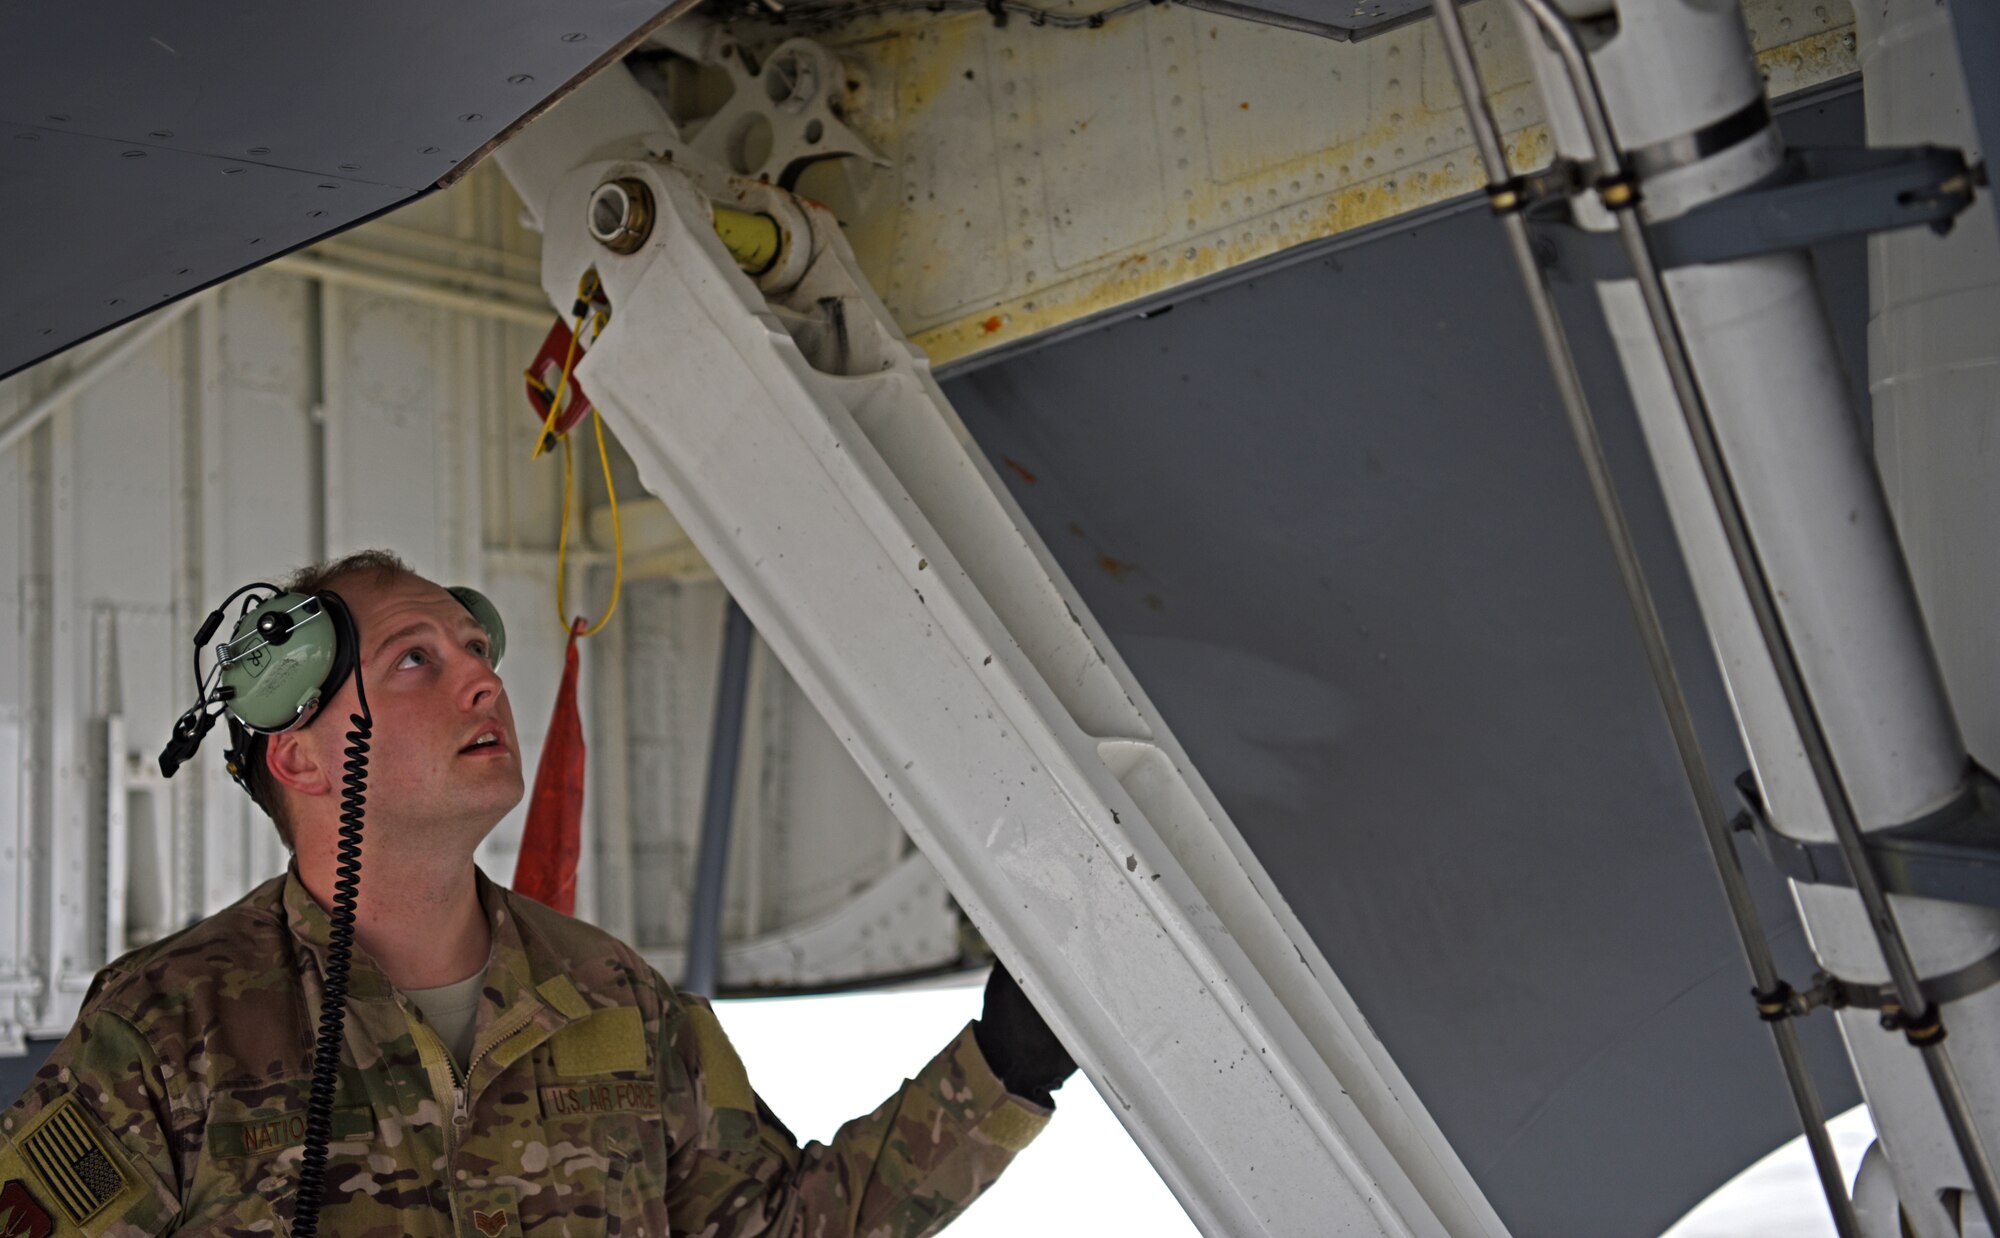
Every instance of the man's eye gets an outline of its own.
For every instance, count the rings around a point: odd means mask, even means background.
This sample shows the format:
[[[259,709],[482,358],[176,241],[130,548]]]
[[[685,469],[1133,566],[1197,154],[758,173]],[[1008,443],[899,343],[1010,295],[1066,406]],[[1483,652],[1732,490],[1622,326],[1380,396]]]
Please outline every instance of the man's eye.
[[[412,649],[404,654],[397,664],[399,669],[408,663],[410,659],[415,658],[421,661],[426,658],[423,651],[419,649]]]
[[[475,654],[483,659],[489,659],[489,648],[486,642],[482,640],[475,640],[468,643],[468,648]]]

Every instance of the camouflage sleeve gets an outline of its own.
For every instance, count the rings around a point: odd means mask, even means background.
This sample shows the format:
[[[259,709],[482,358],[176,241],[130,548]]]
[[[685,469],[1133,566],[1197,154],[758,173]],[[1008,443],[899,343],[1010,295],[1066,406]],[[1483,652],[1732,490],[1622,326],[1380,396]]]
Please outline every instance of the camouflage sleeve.
[[[139,1032],[122,1017],[87,1010],[38,1073],[28,1091],[0,1117],[0,1235],[32,1235],[36,1238],[128,1238],[171,1232],[179,1212],[171,1104],[157,1059]]]
[[[674,995],[663,1029],[662,1084],[692,1090],[669,1166],[668,1209],[673,1231],[708,1238],[916,1238],[937,1232],[973,1202],[1046,1123],[1051,1110],[1008,1093],[981,1056],[969,1025],[917,1075],[872,1113],[845,1123],[829,1144],[811,1142],[802,1147],[752,1091],[741,1063],[707,1003],[696,997]]]

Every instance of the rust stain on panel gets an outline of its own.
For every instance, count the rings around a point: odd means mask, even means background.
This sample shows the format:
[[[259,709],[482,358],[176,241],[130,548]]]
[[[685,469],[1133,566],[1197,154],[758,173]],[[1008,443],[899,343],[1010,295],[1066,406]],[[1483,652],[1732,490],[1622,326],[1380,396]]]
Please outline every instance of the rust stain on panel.
[[[1002,330],[985,330],[993,310],[978,318],[963,318],[917,330],[911,338],[940,365],[1167,292],[1176,287],[1289,248],[1379,222],[1477,190],[1485,181],[1469,147],[1451,150],[1370,181],[1303,202],[1282,202],[1262,217],[1224,222],[1197,237],[1158,247],[1145,254],[1107,256],[1104,264],[1062,284],[1046,286],[993,307],[1006,316]],[[1777,96],[1856,71],[1851,26],[1819,33],[1760,52],[1758,59]],[[1509,161],[1515,168],[1539,168],[1549,163],[1553,151],[1546,126],[1537,124],[1508,135]],[[1387,134],[1379,132],[1303,162],[1322,166],[1365,149],[1379,149]],[[1210,185],[1190,204],[1199,218],[1231,191]],[[1370,157],[1349,158],[1349,167]]]
[[[1776,97],[1859,71],[1853,26],[1848,26],[1811,35],[1758,53],[1757,59],[1771,94]]]
[[[1005,303],[1005,319],[999,331],[988,328],[994,315],[956,320],[917,333],[912,338],[939,364],[1137,301],[1293,246],[1391,218],[1477,189],[1484,182],[1461,152],[1377,180],[1330,194],[1315,202],[1284,205],[1258,219],[1220,227],[1191,240],[1145,254],[1126,256],[1085,276]],[[1547,131],[1540,126],[1509,136],[1509,156],[1515,166],[1538,166],[1551,158]]]
[[[872,86],[872,103],[850,118],[897,166],[902,186],[849,222],[849,238],[904,330],[940,365],[1157,297],[1221,271],[1477,191],[1483,181],[1456,105],[1456,93],[1429,90],[1433,50],[1414,41],[1378,67],[1406,80],[1383,79],[1358,124],[1311,152],[1273,151],[1274,162],[1245,164],[1240,175],[1221,183],[1190,167],[1204,132],[1182,106],[1194,65],[1183,57],[1187,36],[1216,38],[1216,28],[1168,10],[1147,10],[1120,25],[1067,36],[1146,46],[1159,65],[1157,122],[1163,172],[1171,194],[1166,233],[1069,265],[1048,253],[1049,206],[1084,188],[1050,171],[1037,127],[1042,84],[1018,62],[1036,57],[1032,40],[1065,37],[1060,31],[991,28],[983,15],[898,26],[870,18],[830,40]],[[907,181],[914,136],[968,119],[940,102],[951,86],[963,87],[974,62],[992,69],[1003,214],[1006,287],[1001,295],[937,315],[919,313],[928,286],[964,281],[952,271],[973,259],[970,234],[946,227],[921,247],[897,246],[891,237],[907,237],[912,218],[930,208],[921,181]],[[1765,47],[1757,56],[1775,97],[1855,72],[1852,27],[1817,9],[1823,28],[1789,39],[1793,20],[1808,24],[1783,4],[1750,0],[1752,23]],[[1552,150],[1534,89],[1526,84],[1498,89],[1493,100],[1517,169],[1545,167]],[[1082,107],[1065,115],[1062,131],[1080,131],[1095,113]],[[1256,97],[1230,92],[1223,107],[1240,117]],[[1143,105],[1120,123],[1145,125]],[[1059,83],[1042,103],[1063,97]]]

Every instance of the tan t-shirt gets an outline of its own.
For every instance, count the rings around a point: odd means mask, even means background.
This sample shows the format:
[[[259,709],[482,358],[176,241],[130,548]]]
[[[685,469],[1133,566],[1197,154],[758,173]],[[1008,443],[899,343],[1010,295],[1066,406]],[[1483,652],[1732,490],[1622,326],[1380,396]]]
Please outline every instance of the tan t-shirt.
[[[476,1029],[476,1021],[486,973],[484,969],[464,980],[441,987],[405,990],[405,994],[421,1011],[425,1019],[450,1051],[462,1074],[466,1069]]]

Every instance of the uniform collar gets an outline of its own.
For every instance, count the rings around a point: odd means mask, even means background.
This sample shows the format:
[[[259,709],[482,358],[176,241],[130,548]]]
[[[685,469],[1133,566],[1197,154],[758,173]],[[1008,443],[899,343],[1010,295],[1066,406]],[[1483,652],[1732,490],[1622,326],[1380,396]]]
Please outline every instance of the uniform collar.
[[[477,895],[488,920],[492,945],[487,965],[486,989],[500,989],[503,1007],[521,994],[533,991],[535,983],[528,956],[515,918],[508,909],[505,893],[474,866]],[[331,930],[331,916],[303,884],[295,859],[287,869],[281,898],[291,933],[324,973]],[[352,947],[349,993],[359,999],[388,999],[395,994],[393,983],[357,941]],[[364,868],[362,880],[365,887],[367,876]]]
[[[501,1011],[522,1002],[545,1004],[550,996],[547,986],[552,977],[560,978],[561,972],[544,966],[546,974],[538,975],[533,952],[524,935],[524,927],[510,909],[508,892],[491,881],[475,868],[480,900],[489,917],[492,945],[488,963],[486,988],[489,998],[496,996]],[[565,979],[559,987],[573,993]],[[565,1021],[574,1011],[561,1011]],[[569,1005],[558,1000],[557,1006]]]
[[[589,1014],[591,1007],[538,941],[530,943],[531,933],[511,911],[507,892],[474,866],[477,894],[490,923],[491,943],[474,1054],[485,1058],[470,1083],[475,1089],[516,1058],[564,1026]],[[324,973],[331,918],[304,886],[294,861],[284,882],[283,900],[291,932]],[[348,992],[356,1002],[397,1000],[394,985],[357,942],[353,950]],[[308,1017],[316,1022],[320,986],[316,977],[307,985]],[[349,1026],[350,1045],[357,1032]]]

